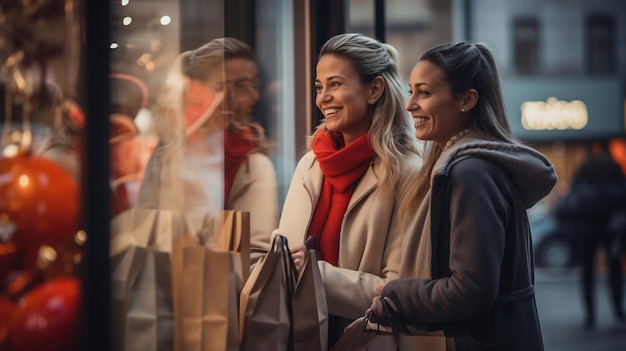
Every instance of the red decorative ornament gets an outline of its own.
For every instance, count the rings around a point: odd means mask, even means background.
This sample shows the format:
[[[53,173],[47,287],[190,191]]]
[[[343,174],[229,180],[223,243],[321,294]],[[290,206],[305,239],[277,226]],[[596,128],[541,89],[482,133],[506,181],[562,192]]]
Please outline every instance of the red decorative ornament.
[[[4,350],[4,346],[8,340],[9,330],[9,324],[14,312],[18,306],[14,302],[4,297],[0,297],[0,350]]]
[[[30,292],[21,300],[13,314],[9,327],[8,345],[10,350],[31,351],[73,351],[78,349],[78,333],[80,313],[81,285],[80,279],[73,277],[64,277],[48,281],[38,286]]]
[[[35,264],[40,246],[45,244],[58,249],[71,240],[79,228],[80,194],[78,184],[68,173],[52,160],[23,153],[12,157],[0,157],[0,247],[15,247],[3,256],[0,249],[0,283],[5,280],[7,272],[2,270],[7,268],[15,270],[27,269]]]

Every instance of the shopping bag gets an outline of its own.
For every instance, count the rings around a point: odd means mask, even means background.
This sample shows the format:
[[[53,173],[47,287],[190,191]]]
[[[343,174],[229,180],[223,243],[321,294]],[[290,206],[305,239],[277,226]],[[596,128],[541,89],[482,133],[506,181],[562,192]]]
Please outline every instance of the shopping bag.
[[[330,351],[373,351],[386,350],[391,351],[395,350],[404,351],[454,351],[455,349],[452,340],[448,339],[439,331],[428,332],[424,331],[416,331],[410,334],[400,334],[397,338],[389,328],[375,325],[365,321],[365,317],[360,317],[347,327],[345,332],[333,346]]]
[[[455,351],[453,339],[446,337],[442,331],[428,331],[415,327],[408,326],[398,318],[385,301],[381,298],[389,326],[383,326],[370,321],[371,313],[355,320],[348,326],[343,334],[331,349],[331,351],[372,351],[376,350],[417,351]]]
[[[241,253],[241,262],[243,277],[243,281],[247,280],[250,273],[250,213],[246,211],[230,210],[221,210],[219,216],[217,229],[214,231],[219,234],[216,237],[214,247],[217,250],[237,252]]]
[[[178,230],[178,217],[174,212],[145,209],[133,209],[124,212],[114,218],[111,225],[112,310],[112,350],[119,351],[168,351],[173,349],[173,319],[171,270],[170,253],[158,247],[164,236],[171,241],[172,233]]]
[[[297,271],[293,262],[286,238],[277,234],[273,239],[270,250],[260,258],[243,287],[240,296],[240,315],[241,351],[271,351],[294,350],[293,329],[292,325],[293,315],[291,300],[297,276]]]
[[[184,351],[184,345],[183,320],[184,315],[182,309],[183,295],[184,291],[182,288],[184,254],[183,253],[186,247],[193,247],[197,245],[197,238],[191,235],[185,234],[172,238],[172,255],[171,260],[172,268],[172,286],[173,300],[174,322],[174,351]],[[185,233],[188,233],[188,226],[185,224]]]
[[[242,257],[249,257],[249,213],[240,211],[222,211],[216,216],[206,215],[196,235],[183,235],[172,240],[173,256],[172,260],[174,289],[175,333],[175,349],[187,351],[202,350],[239,350],[240,343],[239,320],[239,295],[243,285],[244,269],[249,270],[249,264],[242,264]],[[191,228],[193,224],[186,227]]]
[[[317,240],[313,237],[309,237],[306,242],[306,248],[303,260],[303,267],[298,277],[292,300],[293,310],[293,320],[294,346],[296,351],[325,351],[328,347],[328,312],[325,288],[317,262]]]
[[[181,306],[182,316],[183,350],[190,351],[231,350],[235,351],[239,349],[238,300],[242,285],[242,278],[240,254],[227,251],[218,251],[199,246],[185,248],[183,252],[182,286],[183,296]]]

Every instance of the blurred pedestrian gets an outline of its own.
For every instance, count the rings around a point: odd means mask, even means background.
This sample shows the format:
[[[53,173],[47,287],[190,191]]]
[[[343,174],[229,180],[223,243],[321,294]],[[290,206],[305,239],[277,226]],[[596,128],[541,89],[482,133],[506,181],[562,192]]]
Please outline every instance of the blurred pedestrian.
[[[557,218],[570,224],[574,228],[581,265],[581,279],[586,327],[591,328],[595,325],[594,277],[597,269],[595,263],[599,247],[603,249],[608,269],[608,281],[610,289],[614,315],[617,320],[624,321],[624,314],[622,300],[623,289],[622,282],[622,271],[619,255],[613,255],[611,250],[612,238],[608,229],[609,220],[618,210],[626,208],[626,189],[624,175],[620,166],[613,159],[608,151],[606,141],[597,141],[592,143],[587,157],[580,166],[573,178],[569,192],[556,207],[555,212]]]

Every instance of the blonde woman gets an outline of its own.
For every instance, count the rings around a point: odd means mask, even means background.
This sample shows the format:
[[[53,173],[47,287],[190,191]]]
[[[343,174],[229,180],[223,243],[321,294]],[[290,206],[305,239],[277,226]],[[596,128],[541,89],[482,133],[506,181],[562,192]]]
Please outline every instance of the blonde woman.
[[[376,294],[376,287],[397,276],[402,238],[397,230],[398,190],[405,179],[414,179],[421,166],[420,150],[408,114],[403,109],[405,97],[398,74],[397,53],[393,47],[363,35],[349,33],[338,35],[328,40],[321,50],[316,69],[315,89],[317,106],[324,116],[324,120],[309,140],[310,151],[301,158],[293,176],[286,198],[279,226],[275,232],[288,238],[296,265],[300,268],[303,254],[303,243],[308,236],[316,237],[319,244],[319,264],[326,291],[329,315],[329,346],[333,345],[349,321],[361,315]]]

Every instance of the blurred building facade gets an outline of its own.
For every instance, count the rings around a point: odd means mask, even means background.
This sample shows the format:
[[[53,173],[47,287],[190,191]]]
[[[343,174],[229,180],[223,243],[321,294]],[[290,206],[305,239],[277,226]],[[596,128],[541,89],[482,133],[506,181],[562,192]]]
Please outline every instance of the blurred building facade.
[[[544,153],[554,164],[559,175],[559,183],[552,195],[546,199],[547,203],[555,202],[568,188],[571,177],[586,154],[590,144],[595,140],[609,140],[612,154],[626,170],[625,86],[626,78],[626,2],[619,0],[531,0],[522,2],[514,0],[399,0],[384,2],[385,40],[395,46],[401,54],[400,70],[405,79],[421,54],[436,44],[452,41],[482,42],[492,49],[500,71],[503,91],[510,124],[516,136]],[[346,30],[361,32],[375,37],[376,0],[348,0],[346,4]]]
[[[454,0],[452,6],[453,40],[465,40],[485,43],[492,49],[500,69],[504,95],[511,126],[518,137],[546,154],[554,164],[559,175],[559,184],[554,195],[567,191],[571,177],[584,157],[590,143],[595,140],[606,140],[610,142],[612,155],[626,168],[624,138],[625,132],[626,32],[626,2],[618,0],[531,0],[522,2],[511,0]]]

